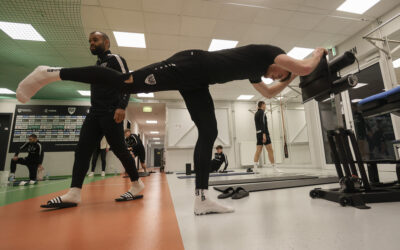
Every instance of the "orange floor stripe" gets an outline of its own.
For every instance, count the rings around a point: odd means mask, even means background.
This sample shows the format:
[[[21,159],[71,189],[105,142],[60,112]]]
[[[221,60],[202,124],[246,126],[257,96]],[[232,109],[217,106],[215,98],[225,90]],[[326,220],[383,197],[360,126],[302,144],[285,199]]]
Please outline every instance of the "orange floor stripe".
[[[0,249],[44,249],[48,250],[61,249],[85,250],[90,249],[138,249],[142,250],[159,249],[177,250],[184,249],[166,177],[164,174],[157,173],[142,179],[146,186],[143,199],[134,201],[118,203],[112,200],[128,190],[130,185],[128,179],[119,177],[110,178],[85,185],[82,194],[83,201],[78,207],[51,211],[44,211],[38,206],[56,195],[62,195],[64,191],[42,196],[0,207]]]

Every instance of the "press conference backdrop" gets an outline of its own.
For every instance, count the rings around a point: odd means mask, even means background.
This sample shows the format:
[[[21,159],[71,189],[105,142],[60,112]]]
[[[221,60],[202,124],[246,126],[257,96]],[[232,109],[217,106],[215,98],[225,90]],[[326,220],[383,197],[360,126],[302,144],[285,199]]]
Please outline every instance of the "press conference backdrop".
[[[89,111],[90,106],[67,106],[55,105],[51,106],[47,105],[16,105],[13,126],[11,143],[9,149],[10,153],[14,152],[24,143],[28,140],[28,136],[33,133],[36,134],[43,147],[46,152],[70,151],[74,151],[79,139],[80,131],[84,120]]]

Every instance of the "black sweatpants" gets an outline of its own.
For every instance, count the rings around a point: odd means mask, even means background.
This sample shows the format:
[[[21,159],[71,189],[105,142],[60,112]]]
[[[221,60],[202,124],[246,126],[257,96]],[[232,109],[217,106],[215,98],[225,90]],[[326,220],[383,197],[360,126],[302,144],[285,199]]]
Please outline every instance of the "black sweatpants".
[[[210,172],[217,172],[220,168],[222,165],[220,161],[215,160],[211,160],[211,163]]]
[[[128,150],[127,150],[124,138],[123,123],[116,123],[113,118],[114,116],[114,112],[104,112],[98,113],[89,113],[86,117],[81,129],[79,141],[75,151],[75,159],[73,169],[71,187],[81,188],[86,174],[89,168],[90,159],[94,150],[100,143],[103,136],[105,136],[111,148],[122,164],[132,181],[138,180],[139,178],[134,159],[131,156]]]
[[[92,167],[91,171],[94,172],[96,167],[97,161],[99,154],[100,154],[102,166],[102,171],[105,171],[106,165],[106,149],[102,149],[99,147],[97,147],[94,151],[92,157]]]
[[[132,152],[135,156],[139,158],[140,163],[145,163],[145,150],[143,144],[139,143],[141,144],[139,144],[135,147],[133,148]]]
[[[23,158],[18,158],[17,161],[11,160],[10,167],[10,172],[15,174],[16,170],[16,165],[19,164],[27,166],[27,167],[29,171],[29,179],[35,181],[36,181],[37,177],[37,172],[39,164],[37,162],[29,161],[29,159]]]
[[[170,90],[179,90],[185,102],[190,115],[198,130],[198,137],[194,152],[194,164],[196,175],[196,189],[207,189],[212,153],[212,148],[218,132],[213,101],[208,88],[210,81],[206,68],[204,67],[206,58],[204,51],[193,50],[180,52],[165,60],[145,67],[128,74],[124,74],[108,68],[93,66],[74,68],[65,68],[61,69],[60,74],[61,79],[82,82],[92,84],[112,84],[126,93],[156,92]],[[132,75],[134,83],[125,85],[124,81],[128,79]]]

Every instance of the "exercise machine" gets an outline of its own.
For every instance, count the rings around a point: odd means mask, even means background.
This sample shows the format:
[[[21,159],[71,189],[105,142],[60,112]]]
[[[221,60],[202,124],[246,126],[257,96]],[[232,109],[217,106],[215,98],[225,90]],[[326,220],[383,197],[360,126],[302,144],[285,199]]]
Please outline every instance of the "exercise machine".
[[[365,203],[387,202],[400,201],[400,193],[399,180],[388,183],[380,183],[377,167],[377,163],[387,163],[389,162],[380,160],[374,161],[363,161],[357,142],[356,138],[352,130],[345,129],[342,116],[341,108],[340,93],[357,85],[358,80],[355,74],[349,74],[345,76],[340,76],[339,71],[344,68],[352,64],[357,60],[352,52],[347,52],[342,55],[329,62],[324,56],[315,70],[308,76],[300,77],[300,87],[302,90],[303,103],[314,99],[319,102],[323,101],[330,98],[333,111],[337,114],[338,126],[335,130],[328,130],[327,133],[331,154],[339,180],[339,188],[326,189],[316,188],[310,191],[311,198],[319,198],[339,203],[343,206],[351,206],[362,209],[366,209],[371,208]],[[396,103],[385,100],[388,104],[387,109],[382,108],[383,99],[388,96],[384,94],[377,94],[382,96],[380,101],[376,101],[376,97],[370,97],[365,100],[359,102],[359,109],[365,116],[378,115],[384,112],[393,112],[400,110],[400,97]],[[368,175],[364,165],[365,163],[368,164]],[[399,163],[398,159],[388,163]]]

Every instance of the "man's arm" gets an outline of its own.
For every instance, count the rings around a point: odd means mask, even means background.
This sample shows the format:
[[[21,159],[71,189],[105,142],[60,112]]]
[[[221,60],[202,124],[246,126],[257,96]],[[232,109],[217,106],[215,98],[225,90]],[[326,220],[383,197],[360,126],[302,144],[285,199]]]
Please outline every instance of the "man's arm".
[[[226,154],[222,154],[224,155],[224,161],[225,165],[223,171],[227,171],[226,170],[228,166],[228,159]]]
[[[303,76],[308,75],[313,72],[318,65],[321,59],[321,57],[327,53],[327,50],[323,48],[316,48],[313,53],[312,57],[306,59],[300,60],[298,60],[284,54],[279,55],[275,58],[274,63],[291,72],[296,75]]]
[[[120,55],[113,54],[111,59],[110,59],[108,63],[108,67],[109,67],[125,74],[129,72],[128,66],[127,65],[125,59],[119,56]],[[121,99],[115,112],[114,119],[117,123],[119,123],[123,121],[125,117],[125,110],[128,104],[130,98],[130,94],[124,93],[123,93]]]
[[[22,151],[23,150],[28,146],[29,142],[25,142],[19,149],[17,149],[14,155],[14,157],[18,157],[18,156],[21,150]]]
[[[252,84],[253,87],[262,95],[267,98],[271,98],[277,95],[278,94],[291,83],[296,76],[297,78],[297,75],[293,73],[292,73],[291,77],[287,81],[275,83],[275,84],[269,86],[263,82],[258,83],[256,84]]]
[[[37,144],[39,148],[39,153],[38,151],[39,157],[39,165],[43,165],[42,164],[44,157],[44,153],[43,148],[40,142],[37,142]]]

